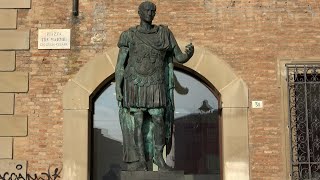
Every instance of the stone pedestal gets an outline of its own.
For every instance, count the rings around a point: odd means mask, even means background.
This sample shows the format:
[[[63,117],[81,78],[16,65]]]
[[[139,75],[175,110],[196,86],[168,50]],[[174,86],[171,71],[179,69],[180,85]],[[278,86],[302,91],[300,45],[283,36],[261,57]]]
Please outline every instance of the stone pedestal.
[[[120,180],[184,180],[184,172],[182,171],[121,171],[120,174]]]

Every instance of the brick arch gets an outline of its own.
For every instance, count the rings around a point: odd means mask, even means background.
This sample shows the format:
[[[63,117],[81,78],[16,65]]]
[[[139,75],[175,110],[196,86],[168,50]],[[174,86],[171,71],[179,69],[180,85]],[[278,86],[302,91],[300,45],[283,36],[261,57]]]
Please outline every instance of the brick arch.
[[[248,109],[248,89],[243,80],[236,75],[230,66],[209,51],[204,48],[196,47],[195,53],[192,59],[184,65],[198,72],[214,85],[221,95],[222,107],[222,156],[223,180],[244,179],[249,179],[249,160],[248,127],[247,111]],[[85,180],[89,179],[89,153],[88,142],[89,136],[88,131],[88,127],[90,119],[90,97],[103,81],[114,73],[118,52],[118,48],[112,48],[104,54],[98,55],[82,67],[75,77],[66,84],[63,94],[64,126],[64,140],[63,151],[64,157],[63,159],[64,179],[73,180]],[[186,44],[183,41],[178,44]]]

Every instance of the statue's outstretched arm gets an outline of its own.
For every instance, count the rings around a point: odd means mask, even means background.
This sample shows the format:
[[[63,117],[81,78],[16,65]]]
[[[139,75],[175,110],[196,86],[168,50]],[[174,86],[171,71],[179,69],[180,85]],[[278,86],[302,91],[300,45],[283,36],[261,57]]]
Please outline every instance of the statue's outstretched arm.
[[[126,61],[128,54],[128,48],[126,47],[120,47],[118,56],[117,63],[115,71],[115,75],[116,89],[116,97],[119,102],[122,101],[123,96],[122,95],[121,85],[123,81],[124,73],[124,65]]]
[[[180,63],[184,63],[186,62],[193,56],[194,52],[194,45],[193,47],[192,43],[189,43],[185,48],[185,53],[182,52],[178,45],[175,46],[173,51],[174,53],[175,59]]]

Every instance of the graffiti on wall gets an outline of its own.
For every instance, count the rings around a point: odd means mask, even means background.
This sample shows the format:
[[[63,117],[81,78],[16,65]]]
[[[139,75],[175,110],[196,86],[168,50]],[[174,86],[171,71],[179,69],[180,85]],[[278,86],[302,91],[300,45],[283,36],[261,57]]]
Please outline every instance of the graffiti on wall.
[[[12,172],[0,172],[0,180],[57,180],[61,177],[60,176],[62,169],[56,168],[54,168],[54,169],[49,166],[47,170],[47,172],[43,172],[38,174],[28,174],[30,173],[24,174]],[[19,171],[23,169],[23,165],[19,164],[15,167],[17,171]]]

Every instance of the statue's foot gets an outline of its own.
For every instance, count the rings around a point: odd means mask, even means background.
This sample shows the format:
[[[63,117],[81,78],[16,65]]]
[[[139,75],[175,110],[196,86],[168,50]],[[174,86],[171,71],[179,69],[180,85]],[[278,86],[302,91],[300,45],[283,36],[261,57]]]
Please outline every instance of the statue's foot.
[[[153,159],[154,165],[155,163],[158,167],[159,171],[171,171],[174,169],[172,168],[166,164],[162,156],[155,156]]]
[[[169,166],[165,164],[163,167],[160,167],[158,166],[159,171],[173,171],[174,169]]]
[[[147,171],[146,163],[138,161],[136,162],[127,163],[127,170],[130,171]]]

